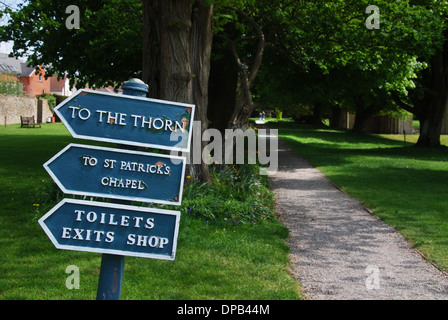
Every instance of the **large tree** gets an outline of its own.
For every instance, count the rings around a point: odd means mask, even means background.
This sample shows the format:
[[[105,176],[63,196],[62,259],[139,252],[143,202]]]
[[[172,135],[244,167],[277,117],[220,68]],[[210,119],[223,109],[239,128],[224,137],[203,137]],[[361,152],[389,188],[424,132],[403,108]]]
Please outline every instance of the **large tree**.
[[[236,65],[239,71],[239,75],[237,83],[237,97],[231,117],[228,123],[228,127],[233,128],[241,128],[246,129],[248,124],[248,120],[254,108],[251,89],[252,89],[260,67],[262,63],[265,46],[265,36],[261,27],[253,17],[254,9],[246,9],[248,12],[232,6],[230,10],[235,11],[240,19],[252,29],[248,36],[248,28],[244,28],[241,33],[243,33],[232,39],[227,36],[224,37],[230,45],[230,49]],[[253,53],[249,53],[248,51],[243,49],[242,54],[238,49],[238,44],[256,39],[257,45]],[[241,22],[239,26],[245,26]]]
[[[57,74],[61,76],[66,75],[78,87],[100,87],[106,85],[119,86],[123,81],[133,77],[141,77],[150,87],[149,97],[196,104],[195,120],[200,120],[201,127],[193,142],[201,144],[202,133],[207,127],[208,80],[211,48],[213,33],[213,1],[201,0],[194,1],[186,0],[160,1],[156,0],[106,0],[92,1],[82,0],[72,1],[32,0],[20,6],[18,11],[6,10],[10,17],[8,24],[0,28],[0,39],[4,41],[14,40],[13,55],[18,56],[27,56],[29,63],[36,66],[44,65],[48,75]],[[194,163],[191,158],[188,175],[198,181],[209,181],[208,167],[203,163]],[[65,12],[70,5],[76,5],[80,10],[79,28],[67,28],[66,23],[71,14]],[[195,162],[200,162],[201,156],[196,154]]]
[[[419,90],[419,97],[422,98],[422,92],[431,93],[432,102],[426,99],[426,116],[418,115],[419,119],[425,122],[420,139],[421,143],[434,144],[427,137],[427,132],[435,130],[437,134],[444,108],[443,96],[445,80],[441,77],[445,63],[440,60],[444,56],[442,47],[444,26],[443,15],[445,1],[389,1],[379,0],[375,2],[379,12],[377,28],[367,28],[366,22],[372,22],[371,12],[366,10],[371,2],[360,0],[335,0],[322,2],[318,1],[292,1],[282,1],[283,10],[282,23],[276,31],[276,41],[273,46],[269,46],[275,53],[277,63],[262,69],[262,73],[280,69],[277,65],[288,63],[288,68],[291,72],[281,72],[270,78],[263,73],[262,78],[280,82],[278,88],[288,88],[292,82],[298,84],[296,91],[302,93],[293,95],[298,98],[298,102],[317,105],[336,99],[356,110],[357,122],[354,129],[360,130],[365,119],[384,109],[393,107],[392,95],[403,97],[412,96],[429,70],[433,78],[431,87],[425,91]],[[265,90],[257,93],[262,97],[271,91]],[[299,81],[289,76],[302,77]],[[414,105],[412,110],[422,109]]]
[[[370,13],[365,13],[370,1],[364,0],[299,1],[295,0],[270,1],[264,0],[181,1],[139,0],[68,1],[32,0],[21,6],[17,12],[6,10],[11,16],[7,25],[0,28],[0,40],[15,40],[14,55],[19,56],[29,53],[29,61],[34,65],[45,65],[49,73],[65,74],[81,86],[118,85],[125,79],[139,75],[150,85],[150,97],[194,103],[197,107],[196,119],[201,121],[201,132],[208,126],[207,111],[214,3],[218,13],[214,15],[219,49],[226,48],[214,55],[224,57],[230,79],[236,83],[225,88],[235,91],[227,97],[236,98],[226,116],[232,115],[230,126],[244,126],[253,107],[252,98],[253,89],[261,99],[270,91],[267,82],[280,89],[281,97],[291,96],[319,110],[321,106],[351,105],[357,110],[358,128],[364,118],[390,105],[391,97],[401,106],[411,110],[422,122],[419,144],[438,145],[441,123],[447,99],[444,95],[447,91],[445,51],[446,1],[415,0],[397,1],[377,0],[376,4],[380,11],[380,29],[367,29],[365,23]],[[65,25],[68,15],[65,11],[68,6],[75,4],[81,9],[80,29],[67,29]],[[192,177],[207,181],[207,167],[192,166]],[[264,83],[256,85],[254,81],[261,65]],[[215,75],[212,79],[213,92],[219,92],[219,87],[213,82],[220,77]],[[211,98],[213,108],[217,99]],[[263,56],[269,58],[261,64]]]
[[[61,0],[57,1],[45,0],[35,1],[31,0],[19,5],[18,10],[7,9],[3,12],[9,15],[8,23],[0,28],[0,41],[14,41],[12,54],[17,57],[26,57],[29,63],[34,66],[44,65],[48,75],[57,74],[61,76],[66,75],[70,80],[73,86],[76,82],[77,87],[100,87],[104,85],[110,85],[117,86],[129,78],[141,76],[142,64],[141,60],[142,44],[142,4],[140,0],[100,0],[96,1],[80,0]],[[70,16],[66,9],[73,4],[80,8],[79,29],[67,27],[66,23]]]
[[[435,51],[430,54],[421,54],[418,59],[429,66],[420,72],[418,80],[416,82],[416,88],[407,94],[400,92],[393,92],[394,101],[404,109],[414,114],[420,122],[420,135],[417,144],[419,146],[441,146],[440,137],[442,130],[443,121],[448,107],[448,9],[446,1],[442,1],[434,3],[427,1],[418,1],[421,9],[430,12],[435,15],[434,19],[438,22],[439,27],[432,32],[440,35],[439,43],[430,47]]]
[[[143,41],[144,45],[143,64],[143,80],[151,85],[150,97],[195,104],[196,106],[195,120],[201,121],[200,135],[193,136],[193,145],[201,146],[200,150],[193,150],[190,155],[189,175],[196,181],[210,181],[208,166],[198,159],[198,155],[194,152],[201,152],[206,143],[201,140],[202,134],[208,125],[207,113],[208,103],[208,84],[210,69],[210,59],[213,35],[213,5],[210,1],[200,0],[193,1],[189,0],[177,0],[173,1],[157,0],[147,0],[143,2],[144,21],[144,30]],[[200,163],[193,163],[193,160]]]

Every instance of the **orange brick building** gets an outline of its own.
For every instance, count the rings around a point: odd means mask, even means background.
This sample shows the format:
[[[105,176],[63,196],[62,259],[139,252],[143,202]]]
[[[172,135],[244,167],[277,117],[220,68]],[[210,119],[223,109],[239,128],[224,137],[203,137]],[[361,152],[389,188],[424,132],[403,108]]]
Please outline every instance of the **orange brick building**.
[[[39,66],[39,72],[37,75],[35,68],[29,67],[24,64],[22,66],[22,73],[19,77],[19,81],[23,84],[23,90],[25,95],[30,97],[34,97],[41,94],[50,93],[50,78],[45,79],[45,69]]]
[[[34,97],[41,94],[50,93],[50,84],[51,78],[45,79],[45,68],[39,67],[40,74],[36,74],[35,68],[30,66],[26,63],[16,58],[9,57],[8,54],[0,53],[0,80],[10,80],[12,79],[16,82],[22,83],[23,87],[23,92],[25,96]]]

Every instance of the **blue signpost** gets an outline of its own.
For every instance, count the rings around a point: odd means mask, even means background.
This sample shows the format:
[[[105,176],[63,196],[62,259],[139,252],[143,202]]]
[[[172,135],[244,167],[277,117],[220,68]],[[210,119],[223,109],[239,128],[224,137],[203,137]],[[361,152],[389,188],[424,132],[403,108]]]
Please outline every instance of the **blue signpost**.
[[[167,210],[118,204],[70,199],[64,199],[44,216],[39,219],[39,223],[57,249],[92,252],[167,260],[174,260],[175,256],[180,215],[178,211]]]
[[[81,195],[166,204],[177,205],[181,204],[185,167],[185,158],[137,151],[74,144],[70,144],[43,165],[44,167],[63,192],[69,194]]]
[[[183,183],[185,171],[185,158],[123,149],[124,148],[147,147],[175,151],[189,152],[194,114],[194,105],[144,98],[149,87],[139,80],[130,80],[123,84],[123,95],[112,94],[82,89],[56,107],[55,111],[69,131],[76,138],[121,144],[121,149],[71,144],[43,165],[64,193],[111,198],[110,203],[67,199],[63,200],[38,221],[56,248],[103,253],[97,295],[97,299],[116,300],[120,298],[125,256],[132,256],[170,260],[174,260],[176,249],[180,212],[174,211],[132,206],[130,201],[138,201],[177,205],[181,204]]]
[[[81,89],[53,109],[74,138],[84,139],[168,150],[189,152],[189,148],[192,134],[192,121],[194,117],[194,105],[151,99],[139,96],[113,94],[85,89]],[[135,94],[138,83],[131,83],[132,87],[128,92]]]

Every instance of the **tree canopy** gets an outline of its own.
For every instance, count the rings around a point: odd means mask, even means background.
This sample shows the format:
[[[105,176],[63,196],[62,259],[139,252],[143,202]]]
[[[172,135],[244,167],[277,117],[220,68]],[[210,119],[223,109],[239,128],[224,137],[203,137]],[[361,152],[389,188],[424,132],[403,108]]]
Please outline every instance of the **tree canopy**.
[[[80,0],[75,1],[65,0],[55,1],[47,0],[29,1],[24,4],[20,4],[17,12],[7,7],[4,12],[10,15],[9,21],[6,25],[0,28],[0,41],[14,41],[13,54],[18,57],[27,56],[28,62],[34,66],[44,65],[48,75],[57,74],[61,76],[66,75],[70,80],[72,85],[76,83],[80,87],[100,87],[104,85],[114,85],[121,84],[124,80],[141,74],[142,66],[141,58],[142,46],[142,5],[140,0],[100,0],[96,1]],[[80,10],[80,29],[67,29],[66,24],[70,14],[65,11],[69,5],[76,5]]]
[[[322,99],[329,100],[351,98],[362,95],[369,100],[378,100],[378,96],[387,95],[392,89],[405,94],[415,87],[414,79],[428,65],[420,58],[432,56],[441,42],[442,26],[439,19],[431,11],[419,6],[412,6],[406,1],[395,2],[385,1],[376,1],[377,6],[380,10],[379,21],[379,29],[368,29],[365,24],[370,15],[365,13],[369,1],[291,1],[285,13],[284,26],[277,34],[276,42],[271,55],[274,59],[264,64],[268,73],[272,74],[273,69],[280,67],[286,68],[290,72],[279,73],[271,79],[287,84],[288,92],[283,91],[282,96],[292,95],[293,100],[309,103],[318,102]],[[300,84],[295,90],[290,89],[291,82]],[[266,90],[265,94],[273,93]]]
[[[365,119],[382,111],[403,108],[415,114],[421,122],[423,129],[419,143],[438,146],[442,118],[446,108],[446,93],[445,50],[447,28],[447,2],[426,0],[416,1],[376,1],[374,7],[367,1],[352,1],[333,0],[329,1],[278,1],[281,10],[277,11],[274,37],[270,38],[260,76],[262,80],[256,89],[258,102],[264,104],[281,104],[283,108],[295,112],[299,109],[314,108],[324,105],[345,107],[356,113],[355,129],[361,129]],[[432,138],[425,137],[428,133]]]
[[[447,68],[445,45],[447,29],[448,2],[439,0],[405,0],[399,1],[377,0],[372,8],[369,0],[331,0],[327,1],[283,0],[204,0],[203,6],[214,5],[214,41],[210,84],[201,84],[215,88],[222,87],[222,83],[213,83],[221,78],[234,83],[225,89],[235,93],[226,95],[233,100],[232,111],[225,114],[231,124],[244,125],[253,107],[253,97],[258,104],[270,105],[287,110],[303,105],[310,109],[345,107],[355,111],[360,128],[364,119],[383,110],[403,108],[415,114],[422,123],[423,133],[434,137],[421,142],[436,146],[441,124],[437,119],[443,116],[445,100],[444,91],[448,91]],[[142,61],[143,43],[143,6],[140,0],[59,1],[47,0],[32,0],[23,5],[16,11],[7,8],[4,12],[10,15],[9,23],[0,28],[0,41],[14,40],[14,56],[28,55],[30,64],[45,66],[49,75],[54,73],[65,74],[80,86],[118,85],[125,79],[142,75],[142,70],[150,70],[154,81],[158,76],[149,59]],[[66,29],[66,8],[73,4],[79,6],[81,13],[79,29]],[[157,37],[151,39],[151,48],[156,51],[161,44]],[[212,74],[220,68],[213,68],[213,59],[223,66],[217,76]],[[159,2],[144,0],[146,5]],[[208,113],[219,111],[213,107]]]

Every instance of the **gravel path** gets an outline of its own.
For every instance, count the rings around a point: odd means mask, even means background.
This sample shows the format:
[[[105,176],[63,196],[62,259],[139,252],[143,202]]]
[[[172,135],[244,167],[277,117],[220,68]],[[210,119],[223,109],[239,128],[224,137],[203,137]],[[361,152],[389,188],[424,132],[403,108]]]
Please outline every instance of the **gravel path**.
[[[362,300],[399,299],[403,300],[448,299],[448,276],[423,259],[421,255],[395,230],[370,214],[358,201],[351,198],[337,188],[314,167],[291,151],[279,139],[279,167],[277,172],[269,176],[272,188],[276,195],[277,211],[281,220],[290,230],[291,264],[292,273],[302,284],[304,294],[311,300]]]

